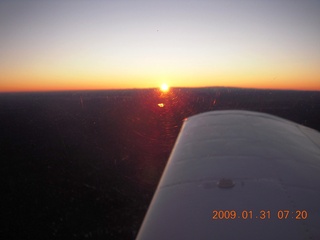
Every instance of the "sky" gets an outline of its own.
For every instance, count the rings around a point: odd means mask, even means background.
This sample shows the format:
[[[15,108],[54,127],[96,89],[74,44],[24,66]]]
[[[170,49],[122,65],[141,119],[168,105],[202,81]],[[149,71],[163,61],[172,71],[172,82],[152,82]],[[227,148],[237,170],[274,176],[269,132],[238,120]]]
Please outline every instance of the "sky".
[[[0,92],[13,91],[31,91],[148,88],[158,87],[164,82],[173,87],[208,87],[213,86],[255,88],[313,90],[320,90],[320,0],[238,0],[234,1],[228,0],[185,0],[181,1],[165,0],[154,1],[150,0],[67,0],[0,0]]]

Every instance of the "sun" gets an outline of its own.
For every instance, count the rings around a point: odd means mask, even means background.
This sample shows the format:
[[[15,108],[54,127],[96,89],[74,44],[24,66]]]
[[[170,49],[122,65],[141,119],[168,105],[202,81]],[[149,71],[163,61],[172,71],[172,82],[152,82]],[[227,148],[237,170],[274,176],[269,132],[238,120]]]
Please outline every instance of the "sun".
[[[162,85],[161,83],[160,90],[163,92],[168,92],[169,91],[169,87],[168,84],[164,83]]]

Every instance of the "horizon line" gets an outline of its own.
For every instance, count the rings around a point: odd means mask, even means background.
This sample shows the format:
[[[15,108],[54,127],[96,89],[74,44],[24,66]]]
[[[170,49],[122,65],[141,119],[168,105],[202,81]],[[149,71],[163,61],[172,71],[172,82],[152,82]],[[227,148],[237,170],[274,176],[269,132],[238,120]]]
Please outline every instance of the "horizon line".
[[[124,88],[94,89],[63,89],[41,90],[23,90],[1,91],[0,89],[0,94],[21,93],[46,93],[65,92],[92,92],[97,91],[95,92],[102,91],[123,91],[144,90],[156,90],[160,88],[158,87],[133,87],[131,88]],[[273,91],[298,91],[303,92],[301,91],[314,92],[320,92],[320,89],[301,89],[279,88],[261,88],[247,87],[225,86],[211,86],[191,87],[187,87],[173,86],[175,87],[170,87],[170,89],[208,89],[212,88],[212,89],[216,88],[223,89],[231,89],[248,90],[252,90]]]

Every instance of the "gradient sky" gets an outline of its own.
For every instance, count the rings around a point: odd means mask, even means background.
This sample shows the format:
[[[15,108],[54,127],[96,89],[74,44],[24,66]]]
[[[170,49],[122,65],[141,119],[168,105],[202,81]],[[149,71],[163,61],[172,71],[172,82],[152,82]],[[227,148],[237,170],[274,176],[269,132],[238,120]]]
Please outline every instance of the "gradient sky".
[[[320,90],[320,0],[277,0],[261,1],[257,0],[217,1],[211,0],[155,1],[147,0],[143,1],[63,0],[1,0],[0,8],[0,91],[22,91],[88,89],[139,88],[159,87],[162,82],[167,82],[170,86],[183,87],[224,86],[240,87]]]

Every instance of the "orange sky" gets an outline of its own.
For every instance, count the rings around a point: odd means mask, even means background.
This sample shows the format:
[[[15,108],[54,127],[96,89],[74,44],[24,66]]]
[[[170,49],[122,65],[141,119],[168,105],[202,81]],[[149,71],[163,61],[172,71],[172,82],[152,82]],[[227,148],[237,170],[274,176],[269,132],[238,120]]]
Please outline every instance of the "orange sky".
[[[0,92],[17,91],[78,90],[139,88],[150,88],[159,87],[164,81],[172,87],[208,87],[213,86],[255,88],[308,90],[320,90],[320,1],[240,1],[229,2],[216,0],[182,1],[138,1],[134,3],[125,0],[120,2],[106,1],[34,1],[30,2],[0,1],[0,29],[2,36],[0,47]]]

